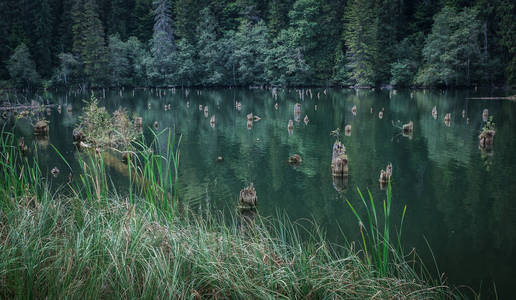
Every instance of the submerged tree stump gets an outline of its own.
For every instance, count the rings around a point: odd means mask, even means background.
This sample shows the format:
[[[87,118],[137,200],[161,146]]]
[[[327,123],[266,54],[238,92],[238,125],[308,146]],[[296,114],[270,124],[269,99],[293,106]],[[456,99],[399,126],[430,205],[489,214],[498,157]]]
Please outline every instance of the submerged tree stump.
[[[403,125],[402,129],[403,131],[403,133],[408,134],[412,132],[413,132],[413,121],[411,121],[408,123]]]
[[[488,119],[489,115],[488,109],[484,109],[482,114],[482,118],[485,123]]]
[[[479,138],[479,148],[482,150],[488,151],[492,150],[492,146],[494,142],[494,137],[496,133],[496,131],[492,129],[488,129],[490,130],[484,130],[480,133]]]
[[[332,155],[332,160],[331,164],[332,174],[335,177],[341,177],[348,176],[348,160],[345,147],[341,143],[340,141],[336,141],[333,146]]]
[[[37,135],[44,136],[48,135],[49,131],[49,127],[48,122],[47,120],[39,120],[34,126],[34,134]]]
[[[257,203],[257,194],[255,189],[253,183],[251,183],[250,186],[246,187],[240,191],[239,200],[239,204],[240,208],[246,208],[251,209],[256,207]]]
[[[390,162],[386,167],[386,169],[384,170],[382,169],[380,173],[380,177],[379,179],[380,185],[384,185],[391,180],[392,176],[392,165]]]
[[[302,162],[302,158],[299,154],[295,154],[291,156],[290,155],[288,162],[293,165],[298,165]]]

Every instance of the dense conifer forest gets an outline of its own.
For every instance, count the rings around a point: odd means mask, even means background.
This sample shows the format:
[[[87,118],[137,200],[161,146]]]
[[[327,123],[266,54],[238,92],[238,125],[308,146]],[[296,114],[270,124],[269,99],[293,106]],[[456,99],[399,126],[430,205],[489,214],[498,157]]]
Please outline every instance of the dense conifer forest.
[[[389,84],[399,86],[491,86],[512,85],[516,84],[516,3],[511,0],[417,0],[413,1],[393,0],[232,0],[228,1],[214,0],[1,0],[0,8],[0,86],[18,88],[62,87],[177,86],[252,86],[275,85],[289,86],[314,85],[380,86]]]

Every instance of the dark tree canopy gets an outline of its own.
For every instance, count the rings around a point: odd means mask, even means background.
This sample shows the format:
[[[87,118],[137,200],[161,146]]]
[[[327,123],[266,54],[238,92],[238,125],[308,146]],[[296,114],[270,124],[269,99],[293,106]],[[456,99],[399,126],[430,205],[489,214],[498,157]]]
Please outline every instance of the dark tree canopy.
[[[399,0],[206,0],[53,0],[27,1],[3,0],[0,6],[0,87],[40,86],[42,79],[53,85],[126,86],[204,86],[253,85],[351,85],[368,86],[388,84],[403,86],[424,85],[460,86],[516,84],[516,4],[509,0],[476,0],[472,1],[438,0],[403,1]],[[25,76],[18,68],[26,65]]]

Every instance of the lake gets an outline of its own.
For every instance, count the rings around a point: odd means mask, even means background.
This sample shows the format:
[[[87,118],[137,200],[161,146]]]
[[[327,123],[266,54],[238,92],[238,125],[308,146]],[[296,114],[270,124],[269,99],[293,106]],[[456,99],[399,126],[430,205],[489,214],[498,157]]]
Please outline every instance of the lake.
[[[403,232],[403,241],[408,250],[415,247],[431,271],[435,273],[432,252],[440,271],[445,273],[452,285],[468,285],[478,291],[481,287],[483,296],[492,296],[493,280],[500,297],[511,296],[513,280],[516,276],[516,135],[516,102],[497,100],[473,100],[466,97],[505,95],[504,91],[377,90],[321,89],[300,92],[295,89],[278,89],[276,100],[271,90],[251,89],[180,90],[173,91],[129,90],[96,93],[110,113],[122,106],[130,112],[142,117],[146,134],[157,120],[160,129],[169,128],[182,136],[180,148],[180,198],[200,210],[223,211],[226,215],[235,213],[239,190],[252,182],[257,189],[259,214],[270,216],[285,214],[292,220],[316,220],[332,242],[344,242],[344,235],[353,241],[359,237],[359,226],[346,201],[348,200],[364,214],[356,188],[370,190],[377,205],[382,205],[385,195],[378,182],[380,171],[390,162],[393,166],[393,187],[392,222],[398,225],[405,205],[407,209]],[[67,176],[67,167],[49,144],[55,145],[71,163],[75,160],[76,152],[72,143],[72,132],[88,94],[62,93],[41,94],[39,101],[63,105],[60,113],[54,108],[44,115],[50,122],[50,140],[38,142],[39,159],[44,173],[50,177],[50,171],[55,165],[63,172],[59,178],[51,180],[53,186],[60,186]],[[330,168],[334,138],[329,132],[351,124],[351,135],[341,134],[349,158],[349,179],[333,181]],[[479,151],[478,134],[483,125],[482,111],[487,108],[497,126],[492,153]],[[33,142],[32,128],[28,120],[19,119],[15,131],[29,143]],[[399,125],[414,121],[413,135],[402,135]],[[110,172],[115,183],[121,185],[128,180],[113,167]],[[299,153],[303,162],[297,166],[288,165],[288,157]],[[250,112],[262,119],[248,124],[246,117]],[[301,103],[301,113],[297,121],[293,111],[296,103]],[[451,113],[451,121],[445,125],[444,115]],[[293,119],[294,127],[290,132],[286,124]],[[207,116],[198,108],[208,106]],[[435,105],[438,113],[435,119],[431,112]],[[215,125],[210,124],[211,115],[215,115]],[[166,112],[163,107],[168,104],[172,107]],[[356,115],[351,110],[355,104],[357,108]],[[71,112],[67,111],[67,104],[72,106]],[[384,118],[378,118],[381,110]]]

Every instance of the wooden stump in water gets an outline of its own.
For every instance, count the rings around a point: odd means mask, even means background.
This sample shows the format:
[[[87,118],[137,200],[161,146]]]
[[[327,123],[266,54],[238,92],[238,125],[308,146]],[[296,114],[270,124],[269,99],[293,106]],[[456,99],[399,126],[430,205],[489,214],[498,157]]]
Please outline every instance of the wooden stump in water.
[[[299,165],[302,161],[302,159],[300,155],[299,154],[295,154],[291,156],[290,155],[288,162],[293,165]]]
[[[492,146],[494,142],[494,137],[496,133],[496,131],[491,129],[487,130],[484,130],[480,133],[479,138],[479,149],[486,151],[488,151],[492,150]]]
[[[403,131],[403,133],[408,134],[412,132],[413,132],[413,121],[411,121],[408,123],[403,125],[402,129]]]
[[[34,134],[37,135],[44,136],[48,135],[49,131],[49,127],[48,122],[47,120],[39,120],[34,126]]]
[[[241,208],[247,208],[251,209],[257,206],[257,194],[255,189],[253,183],[251,183],[250,186],[246,187],[240,191],[239,200],[239,204]]]
[[[345,135],[347,136],[351,136],[352,128],[352,126],[348,124],[348,125],[345,126]]]
[[[390,181],[392,177],[392,164],[390,163],[386,166],[386,170],[381,169],[379,180],[381,188],[382,187]]]
[[[348,176],[348,160],[345,147],[338,141],[336,141],[333,146],[332,159],[331,163],[332,175],[335,177],[343,177]]]
[[[333,182],[333,186],[336,191],[340,193],[341,192],[346,191],[348,188],[348,176],[341,176],[343,177],[336,176],[332,176]]]

